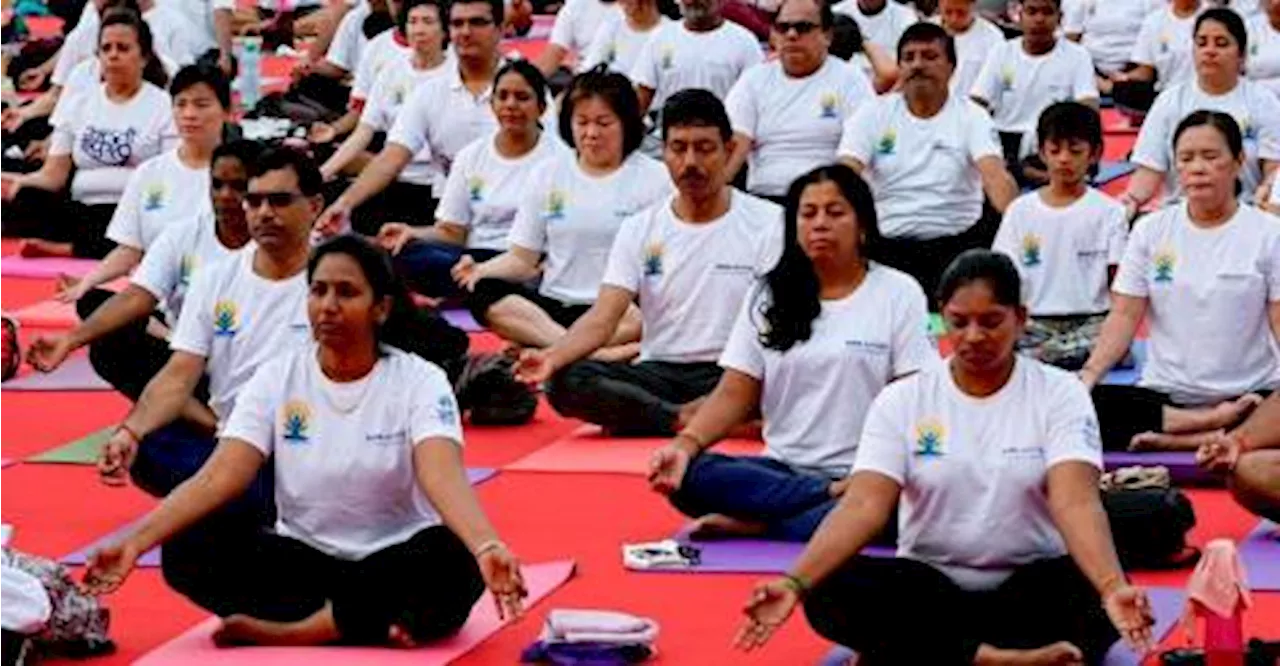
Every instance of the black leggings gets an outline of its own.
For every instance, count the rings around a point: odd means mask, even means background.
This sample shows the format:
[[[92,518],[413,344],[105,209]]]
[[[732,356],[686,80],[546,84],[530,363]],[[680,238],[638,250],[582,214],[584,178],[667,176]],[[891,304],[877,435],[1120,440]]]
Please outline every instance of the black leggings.
[[[171,351],[167,342],[150,334],[145,330],[150,320],[157,317],[145,317],[133,321],[89,344],[89,359],[96,373],[118,391],[135,402],[152,378],[160,371],[170,358]],[[75,305],[80,320],[86,320],[115,294],[103,289],[93,289],[86,293]],[[208,393],[204,385],[206,380],[202,379],[198,394]]]
[[[623,436],[670,436],[674,434],[681,406],[709,394],[719,381],[723,370],[714,362],[678,363],[648,361],[637,363],[580,361],[566,367],[554,376],[547,391],[548,401],[560,414],[600,425],[613,434]]]
[[[402,626],[416,642],[428,642],[453,635],[463,626],[485,586],[474,556],[455,534],[442,525],[421,530],[407,541],[387,547],[355,562],[336,558],[294,539],[263,531],[198,531],[198,538],[178,539],[166,544],[163,557],[180,557],[183,567],[166,568],[166,580],[172,587],[198,605],[218,615],[245,614],[259,619],[285,622],[306,619],[330,602],[343,644],[385,645],[392,624]]]
[[[1136,435],[1148,432],[1160,433],[1164,431],[1163,413],[1166,406],[1177,406],[1170,395],[1151,389],[1135,386],[1112,385],[1100,384],[1093,389],[1092,396],[1099,423],[1104,451],[1128,451],[1131,439]],[[1266,397],[1271,391],[1260,390],[1252,392]]]
[[[475,319],[480,323],[488,325],[488,311],[498,302],[509,296],[517,296],[530,302],[542,310],[554,321],[562,327],[568,328],[590,309],[591,304],[569,304],[541,294],[537,289],[526,284],[495,278],[486,278],[478,281],[470,294],[464,295],[464,301]],[[480,257],[475,258],[480,261]]]
[[[909,274],[917,280],[925,292],[931,311],[938,311],[936,292],[942,273],[958,255],[969,249],[991,247],[1002,216],[988,204],[984,204],[983,216],[972,226],[959,234],[926,240],[910,238],[882,238],[880,246],[881,262]]]
[[[65,192],[56,193],[33,187],[21,189],[12,201],[3,205],[4,235],[8,237],[39,238],[51,241],[71,243],[74,257],[102,258],[117,245],[106,237],[106,231],[117,204],[86,204],[70,199]]]
[[[1019,567],[996,591],[976,592],[963,590],[946,575],[928,564],[903,558],[876,558],[856,556],[811,591],[805,602],[805,613],[812,627],[822,636],[857,651],[864,663],[876,666],[895,664],[928,664],[932,666],[969,666],[982,643],[1005,649],[1034,649],[1066,640],[1084,652],[1086,664],[1098,664],[1119,636],[1107,617],[1097,592],[1069,557],[1042,560]]]

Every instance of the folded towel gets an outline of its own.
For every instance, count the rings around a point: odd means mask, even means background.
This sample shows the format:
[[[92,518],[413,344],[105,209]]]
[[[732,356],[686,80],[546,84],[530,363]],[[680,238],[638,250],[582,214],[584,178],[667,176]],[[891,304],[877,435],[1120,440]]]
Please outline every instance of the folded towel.
[[[546,642],[585,643],[596,643],[616,645],[651,645],[657,640],[658,626],[654,620],[614,611],[581,609],[556,609],[549,612],[541,639]]]
[[[1189,605],[1194,602],[1223,618],[1231,618],[1241,606],[1248,608],[1251,604],[1251,599],[1245,582],[1247,578],[1234,541],[1226,539],[1218,539],[1206,544],[1201,558],[1189,580],[1187,589]]]

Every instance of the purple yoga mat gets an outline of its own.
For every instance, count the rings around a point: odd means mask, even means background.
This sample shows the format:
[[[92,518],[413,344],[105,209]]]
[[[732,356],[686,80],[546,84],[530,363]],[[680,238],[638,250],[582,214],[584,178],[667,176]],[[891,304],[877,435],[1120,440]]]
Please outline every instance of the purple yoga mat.
[[[682,530],[673,539],[700,549],[701,564],[686,568],[655,568],[637,570],[647,572],[708,573],[785,573],[804,550],[806,543],[752,539],[691,540],[686,530]],[[867,546],[861,554],[874,557],[892,557],[896,551],[896,547],[884,546]]]
[[[1250,589],[1257,591],[1280,591],[1280,525],[1264,519],[1239,545],[1239,552],[1245,568]]]
[[[62,274],[80,277],[86,276],[99,261],[91,259],[63,258],[28,258],[17,256],[6,256],[0,263],[0,274],[6,277],[25,278],[55,278]]]
[[[113,387],[97,375],[87,356],[82,355],[70,358],[54,371],[47,374],[33,371],[21,377],[14,378],[0,385],[6,391],[112,391]]]
[[[60,562],[67,565],[85,565],[92,553],[110,544],[116,543],[121,540],[137,526],[141,518],[117,529],[86,546],[61,558]],[[477,485],[493,477],[498,473],[498,469],[488,468],[467,468],[466,472],[468,479],[472,485]],[[160,566],[160,554],[159,549],[152,549],[139,558],[137,566],[141,567],[152,568]]]
[[[1223,485],[1223,478],[1205,470],[1195,463],[1195,451],[1151,451],[1145,452],[1109,451],[1103,455],[1105,469],[1109,471],[1123,467],[1136,466],[1163,466],[1169,469],[1172,480],[1175,485]]]
[[[1152,633],[1157,641],[1162,640],[1170,631],[1182,613],[1185,602],[1185,594],[1182,590],[1174,588],[1160,588],[1155,587],[1147,589],[1156,621]],[[1110,650],[1102,662],[1103,666],[1138,666],[1143,662],[1140,657],[1121,642],[1117,642]],[[818,666],[844,666],[855,653],[844,646],[836,646],[818,662]]]
[[[478,332],[486,330],[485,327],[479,324],[468,310],[462,309],[445,309],[440,311],[443,318],[455,327],[467,332]]]

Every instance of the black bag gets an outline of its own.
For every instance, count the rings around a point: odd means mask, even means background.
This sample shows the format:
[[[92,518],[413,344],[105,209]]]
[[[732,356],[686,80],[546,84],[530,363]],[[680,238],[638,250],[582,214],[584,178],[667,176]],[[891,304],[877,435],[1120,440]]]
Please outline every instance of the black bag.
[[[1104,508],[1109,518],[1114,541],[1122,566],[1126,570],[1155,570],[1184,568],[1198,561],[1199,551],[1186,545],[1186,534],[1196,523],[1193,507],[1184,493],[1174,488],[1144,488],[1103,491],[1102,498]]]

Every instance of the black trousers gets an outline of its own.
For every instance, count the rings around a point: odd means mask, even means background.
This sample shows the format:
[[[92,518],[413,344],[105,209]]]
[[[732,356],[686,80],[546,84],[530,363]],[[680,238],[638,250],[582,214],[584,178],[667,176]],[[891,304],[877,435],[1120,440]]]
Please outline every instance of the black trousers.
[[[984,214],[975,224],[959,234],[926,240],[903,237],[894,238],[884,237],[880,246],[880,262],[910,274],[919,282],[925,293],[930,305],[930,311],[938,312],[937,289],[942,273],[957,256],[967,250],[978,248],[990,248],[1002,216],[988,204],[984,204]]]
[[[534,287],[526,284],[495,278],[486,278],[478,281],[473,291],[464,295],[464,301],[474,318],[482,324],[488,325],[488,312],[492,306],[508,296],[518,296],[532,303],[543,311],[554,321],[567,329],[590,309],[591,304],[571,304],[543,295]],[[482,261],[481,256],[475,256],[476,261]]]
[[[358,233],[369,236],[375,236],[384,224],[390,222],[403,222],[413,226],[429,226],[435,223],[435,210],[438,203],[431,186],[403,182],[398,180],[392,182],[389,186],[352,211],[351,218],[352,227]]]
[[[39,238],[51,241],[71,243],[74,257],[102,258],[115,247],[115,243],[106,238],[106,231],[116,207],[115,204],[86,204],[70,199],[64,191],[56,193],[34,187],[21,189],[13,200],[3,205],[4,235],[8,237]]]
[[[1177,406],[1170,395],[1152,389],[1135,386],[1099,384],[1092,390],[1092,397],[1099,420],[1100,431],[1104,450],[1113,451],[1127,451],[1133,436],[1147,432],[1164,432],[1163,411],[1166,406]],[[1266,389],[1252,392],[1267,397],[1271,392]]]
[[[647,361],[635,364],[615,362],[580,361],[566,367],[554,376],[547,390],[548,401],[560,414],[598,424],[612,434],[624,436],[670,436],[674,434],[681,405],[710,394],[719,380],[723,370],[714,362],[682,363]]]
[[[864,662],[877,666],[896,664],[925,664],[941,666],[969,666],[982,643],[1005,649],[1033,649],[1066,640],[1082,650],[1087,664],[1098,664],[1119,636],[1107,617],[1097,592],[1069,557],[1044,560],[1022,566],[996,590],[985,592],[964,591],[938,569],[922,562],[901,558],[876,558],[857,556],[815,587],[805,600],[805,613],[812,627],[822,636],[857,651]]]
[[[134,401],[138,400],[147,384],[164,367],[171,355],[171,350],[165,341],[148,333],[145,328],[154,316],[135,320],[89,344],[89,359],[97,374],[118,391]],[[106,289],[93,289],[85,294],[75,305],[80,320],[86,320],[114,294]],[[201,385],[197,390],[200,395],[207,394],[206,380],[202,380]]]
[[[388,547],[357,561],[338,559],[301,542],[266,531],[222,533],[202,529],[200,537],[181,543],[184,568],[165,572],[168,583],[198,605],[218,615],[244,614],[260,619],[285,622],[305,619],[330,603],[344,644],[380,645],[387,642],[390,625],[400,625],[419,643],[451,636],[462,627],[485,588],[475,557],[456,535],[443,525],[424,529],[405,542]],[[168,545],[163,557],[171,557],[173,545]]]

